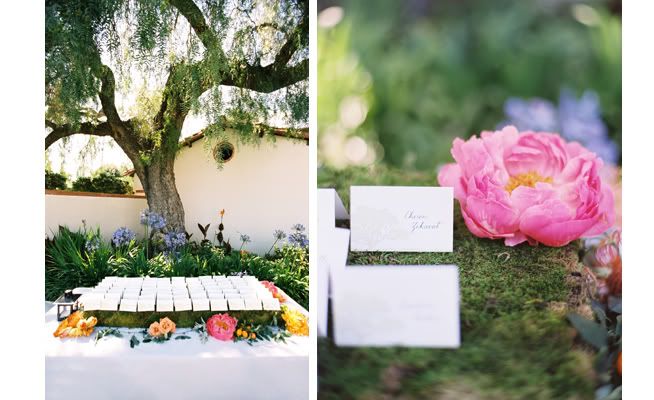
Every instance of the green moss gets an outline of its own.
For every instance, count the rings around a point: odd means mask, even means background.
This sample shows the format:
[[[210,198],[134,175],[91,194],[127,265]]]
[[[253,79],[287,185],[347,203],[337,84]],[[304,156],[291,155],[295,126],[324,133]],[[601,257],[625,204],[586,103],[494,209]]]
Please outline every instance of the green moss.
[[[153,322],[158,321],[162,318],[167,317],[175,322],[176,326],[183,328],[189,328],[194,326],[201,318],[205,320],[218,312],[212,311],[191,311],[169,312],[136,312],[106,311],[94,310],[92,311],[85,311],[85,317],[94,316],[98,319],[98,325],[134,328],[146,328]],[[270,324],[276,321],[283,321],[279,318],[280,312],[276,311],[230,311],[229,314],[239,320],[246,320],[256,324]]]
[[[591,398],[593,393],[592,367],[588,361],[591,356],[572,348],[573,332],[561,311],[550,311],[562,304],[575,305],[580,287],[577,277],[579,265],[577,244],[559,248],[523,245],[507,248],[502,242],[477,238],[468,231],[455,204],[454,249],[453,253],[399,253],[379,252],[349,253],[349,265],[399,264],[457,264],[460,270],[462,345],[458,350],[409,349],[395,348],[338,348],[328,339],[319,341],[320,398],[329,399],[400,397],[405,398],[547,399]],[[383,168],[374,169],[320,170],[318,184],[322,187],[335,187],[347,205],[350,185],[436,185],[436,176],[432,174],[405,174]]]

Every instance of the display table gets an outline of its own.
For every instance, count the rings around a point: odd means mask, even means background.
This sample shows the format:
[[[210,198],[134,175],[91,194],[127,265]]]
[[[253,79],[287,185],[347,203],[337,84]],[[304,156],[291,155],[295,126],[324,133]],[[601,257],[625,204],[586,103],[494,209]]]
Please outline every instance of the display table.
[[[221,342],[211,337],[203,344],[195,332],[182,329],[192,339],[178,340],[172,339],[163,343],[143,343],[131,349],[129,342],[132,334],[143,330],[125,328],[123,338],[108,336],[95,343],[95,333],[103,327],[96,327],[96,331],[89,337],[66,339],[55,338],[52,334],[58,326],[55,306],[45,314],[46,399],[91,398],[95,400],[103,399],[306,399],[309,395],[309,337],[291,336],[285,343],[273,342],[258,342],[250,346],[245,342]],[[306,312],[290,298],[286,304]]]

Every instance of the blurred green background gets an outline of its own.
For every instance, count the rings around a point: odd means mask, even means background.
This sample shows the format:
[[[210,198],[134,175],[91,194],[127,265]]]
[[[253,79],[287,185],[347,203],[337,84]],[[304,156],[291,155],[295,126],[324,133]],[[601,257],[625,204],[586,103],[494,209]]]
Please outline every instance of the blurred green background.
[[[367,1],[343,0],[339,1],[318,1],[318,93],[319,165],[339,169],[354,165],[365,166],[380,163],[406,170],[433,171],[445,162],[451,162],[450,147],[454,137],[466,138],[485,130],[493,130],[506,121],[518,124],[520,129],[539,129],[543,118],[554,120],[552,130],[573,132],[567,138],[581,141],[611,163],[620,163],[621,118],[621,1],[507,0],[394,1],[390,0]],[[592,143],[584,143],[584,137],[594,138]]]

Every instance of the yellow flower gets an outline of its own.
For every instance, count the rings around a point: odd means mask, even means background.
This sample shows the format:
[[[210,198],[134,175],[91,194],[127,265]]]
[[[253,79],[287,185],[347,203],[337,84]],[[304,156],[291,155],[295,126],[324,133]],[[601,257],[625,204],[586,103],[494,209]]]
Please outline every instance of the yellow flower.
[[[222,209],[219,214],[220,214],[221,219],[223,216],[224,218],[225,210],[226,209]]]
[[[167,317],[165,317],[160,320],[159,325],[163,334],[172,333],[174,333],[176,329],[176,324],[171,320]]]
[[[254,332],[252,334],[251,332],[250,339],[256,339],[256,335]]]
[[[237,336],[241,336],[242,330],[240,329],[239,328],[236,332]]]
[[[150,326],[148,330],[148,334],[153,337],[157,337],[163,334],[163,332],[159,323],[159,322],[154,321]]]
[[[308,322],[308,318],[298,310],[289,308],[284,306],[282,308],[283,312],[282,314],[282,318],[285,322],[287,331],[293,335],[304,336],[309,336]]]

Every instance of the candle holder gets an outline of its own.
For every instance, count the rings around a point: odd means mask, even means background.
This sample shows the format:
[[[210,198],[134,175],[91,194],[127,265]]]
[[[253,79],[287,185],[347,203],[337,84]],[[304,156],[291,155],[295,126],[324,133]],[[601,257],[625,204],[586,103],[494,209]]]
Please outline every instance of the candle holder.
[[[74,312],[79,309],[77,302],[77,299],[81,296],[79,295],[73,294],[72,290],[66,290],[63,295],[54,301],[57,307],[57,320],[60,321],[66,318]]]

